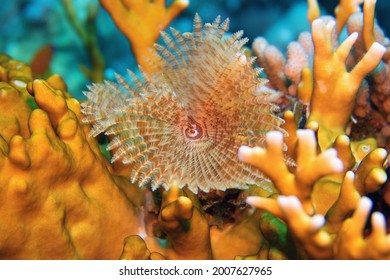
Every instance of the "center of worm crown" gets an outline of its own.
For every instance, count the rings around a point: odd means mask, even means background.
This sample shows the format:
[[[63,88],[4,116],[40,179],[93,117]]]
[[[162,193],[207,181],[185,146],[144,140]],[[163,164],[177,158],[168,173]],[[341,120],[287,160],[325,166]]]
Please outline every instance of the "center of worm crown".
[[[185,137],[191,140],[195,140],[201,138],[203,135],[203,130],[202,126],[191,117],[188,117],[188,119],[186,124],[184,127],[184,133]]]

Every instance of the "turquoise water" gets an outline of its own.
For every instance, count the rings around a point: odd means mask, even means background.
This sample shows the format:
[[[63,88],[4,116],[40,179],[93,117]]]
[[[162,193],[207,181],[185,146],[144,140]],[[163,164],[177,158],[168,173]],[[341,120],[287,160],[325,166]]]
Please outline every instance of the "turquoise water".
[[[75,30],[66,16],[61,0],[16,0],[10,1],[2,0],[0,12],[0,53],[6,53],[19,60],[30,62],[37,51],[46,45],[50,45],[54,51],[50,65],[50,72],[57,73],[63,76],[68,85],[69,92],[77,98],[82,99],[86,84],[91,83],[88,79],[80,70],[80,64],[89,67],[90,63],[87,52]],[[244,30],[244,34],[250,39],[249,45],[256,36],[264,36],[271,43],[283,50],[289,42],[295,40],[300,32],[310,28],[306,18],[306,1],[226,0],[190,0],[191,4],[181,15],[172,22],[172,26],[182,31],[191,31],[194,14],[198,12],[205,22],[211,22],[218,14],[224,18],[229,17],[231,21],[231,31]],[[113,79],[114,71],[124,75],[127,69],[137,70],[136,64],[127,40],[117,29],[109,16],[96,0],[71,0],[79,24],[85,26],[85,21],[89,10],[95,6],[98,10],[96,18],[96,36],[106,62],[105,79]],[[377,7],[377,12],[379,24],[389,31],[390,21],[385,19],[386,11],[390,11],[390,1],[378,0]],[[338,1],[321,1],[324,14],[331,14]]]

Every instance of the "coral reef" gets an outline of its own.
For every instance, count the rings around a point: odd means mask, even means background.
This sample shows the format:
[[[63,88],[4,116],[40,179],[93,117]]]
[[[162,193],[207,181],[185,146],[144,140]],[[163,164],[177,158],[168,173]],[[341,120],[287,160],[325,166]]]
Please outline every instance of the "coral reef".
[[[300,126],[304,127],[306,122],[313,120],[320,123],[320,144],[323,148],[330,145],[338,135],[342,134],[347,129],[352,131],[351,136],[357,139],[362,136],[366,137],[375,137],[380,146],[386,147],[385,126],[382,114],[385,114],[383,108],[387,90],[386,81],[388,50],[379,52],[375,50],[379,47],[378,42],[383,46],[388,46],[388,40],[384,37],[383,32],[374,22],[375,1],[364,1],[364,16],[360,11],[359,2],[353,1],[341,1],[335,12],[336,18],[328,16],[319,16],[317,1],[309,1],[309,19],[312,23],[312,32],[301,33],[297,41],[289,44],[287,48],[287,58],[284,57],[283,52],[268,44],[265,38],[259,37],[255,39],[252,46],[259,65],[263,67],[269,81],[269,86],[284,93],[281,107],[293,109]],[[339,42],[339,34],[346,24],[349,35],[348,39],[343,42]],[[329,103],[327,98],[331,93],[333,102]],[[309,104],[311,112],[309,120],[307,113]],[[339,106],[342,110],[334,108],[330,110],[329,106]],[[372,57],[372,65],[366,64]],[[375,108],[369,105],[369,101],[375,104]],[[349,93],[345,92],[335,92],[348,89]],[[344,116],[338,115],[341,111],[345,112]],[[318,98],[311,99],[313,93]],[[351,121],[351,113],[356,122]],[[323,135],[331,137],[324,140]],[[344,95],[350,96],[349,100]],[[331,84],[336,85],[332,89]],[[342,99],[345,103],[341,104]]]
[[[347,164],[351,159],[352,151],[348,150],[350,144],[346,136],[336,140],[335,147],[317,154],[318,148],[313,130],[297,130],[296,170],[290,172],[283,162],[282,135],[277,132],[270,132],[267,136],[267,149],[242,147],[239,152],[240,160],[253,164],[265,173],[272,181],[279,192],[278,198],[248,197],[247,202],[280,218],[285,222],[297,245],[300,258],[333,259],[390,259],[390,235],[386,235],[386,225],[384,216],[379,212],[372,214],[372,232],[368,237],[364,237],[364,226],[371,207],[371,202],[368,198],[362,197],[365,193],[376,191],[385,181],[387,177],[382,167],[387,155],[384,149],[375,149],[367,155],[354,171],[348,171]],[[344,158],[337,150],[341,150],[350,156]],[[263,165],[264,160],[269,161],[273,164]],[[357,162],[351,162],[354,167]]]
[[[360,11],[358,3],[351,1],[341,1],[335,12],[336,20],[328,17],[312,18],[318,15],[315,1],[310,1],[309,18],[312,22],[312,34],[302,34],[298,41],[288,45],[287,61],[276,48],[269,46],[263,38],[259,38],[253,43],[254,50],[259,56],[258,62],[263,65],[270,80],[270,86],[293,97],[285,99],[300,117],[298,125],[307,130],[297,130],[294,113],[290,111],[285,112],[288,152],[297,161],[294,169],[286,167],[283,161],[282,136],[274,132],[267,134],[267,148],[256,148],[241,147],[239,154],[240,160],[253,164],[273,182],[277,190],[276,198],[248,197],[249,203],[282,219],[286,224],[295,241],[300,258],[349,259],[389,259],[390,246],[389,237],[386,233],[386,220],[382,213],[372,213],[371,232],[365,232],[364,228],[372,203],[365,195],[378,191],[387,180],[387,176],[384,167],[387,156],[386,149],[376,148],[375,142],[366,138],[357,150],[353,149],[354,143],[346,136],[351,130],[350,118],[353,112],[365,108],[371,111],[359,95],[366,84],[365,77],[374,79],[373,88],[376,74],[383,71],[386,57],[386,48],[368,36],[373,34],[373,11],[376,1],[366,0],[364,4],[364,29],[352,32],[343,42],[338,43],[338,35],[352,14]],[[363,44],[364,52],[355,51],[350,55],[354,43],[357,50]],[[375,94],[373,90],[365,88],[365,97]],[[267,165],[262,164],[265,160],[271,163]]]
[[[176,1],[168,8],[163,1],[101,1],[121,31],[127,36],[142,68],[142,78],[130,71],[131,82],[117,74],[117,81],[92,84],[86,94],[88,98],[82,106],[67,90],[67,86],[59,75],[46,76],[33,72],[33,68],[4,54],[0,54],[0,259],[345,259],[390,259],[389,211],[390,185],[386,172],[389,147],[388,128],[388,93],[389,41],[374,19],[375,0],[340,0],[333,17],[321,15],[317,1],[309,0],[308,20],[312,28],[288,46],[286,55],[261,37],[254,41],[252,48],[264,73],[253,68],[254,60],[243,47],[246,42],[241,32],[225,36],[229,22],[218,19],[203,26],[196,16],[193,33],[161,32],[164,45],[155,45],[156,51],[144,52],[157,41],[161,30],[187,5],[188,1]],[[48,53],[42,53],[43,71],[47,68]],[[144,11],[143,26],[136,24]],[[348,36],[343,40],[341,30],[347,30]],[[266,84],[259,75],[264,75],[270,81]],[[102,132],[108,133],[108,145]]]
[[[241,214],[241,221],[227,228],[226,232],[210,226],[199,200],[192,192],[185,192],[174,186],[162,195],[161,201],[155,198],[156,192],[150,196],[150,191],[131,184],[126,176],[120,175],[101,153],[97,140],[89,136],[90,127],[81,123],[82,117],[80,103],[66,92],[66,85],[59,75],[54,75],[45,80],[32,78],[32,72],[28,65],[1,54],[0,61],[2,108],[0,120],[8,125],[1,125],[1,170],[0,195],[1,199],[0,214],[2,222],[0,229],[0,259],[160,259],[193,259],[234,258],[237,254],[246,255],[253,252],[253,245],[261,243],[261,233],[252,237],[253,231],[260,233],[256,216]],[[243,241],[233,250],[227,250],[227,244],[238,237]],[[247,232],[248,226],[254,230]]]

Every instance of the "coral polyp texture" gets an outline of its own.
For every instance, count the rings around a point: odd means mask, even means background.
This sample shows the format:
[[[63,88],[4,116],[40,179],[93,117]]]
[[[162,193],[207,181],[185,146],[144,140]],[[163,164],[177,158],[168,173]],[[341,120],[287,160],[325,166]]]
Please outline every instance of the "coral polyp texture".
[[[104,131],[111,139],[107,149],[114,151],[112,161],[120,160],[125,164],[131,165],[131,180],[141,186],[151,183],[153,189],[163,186],[167,189],[175,180],[181,188],[185,186],[196,193],[198,188],[206,192],[212,189],[242,188],[249,184],[259,183],[262,179],[262,175],[250,166],[237,160],[237,152],[240,145],[262,146],[266,132],[273,130],[284,131],[279,127],[283,120],[273,113],[278,107],[271,102],[275,98],[272,92],[263,85],[265,81],[258,78],[260,70],[253,68],[253,58],[247,58],[242,47],[248,40],[241,38],[242,32],[226,35],[230,21],[221,22],[219,17],[211,24],[202,25],[200,17],[196,14],[193,32],[182,34],[171,28],[171,36],[164,32],[160,33],[167,46],[156,45],[150,74],[144,72],[140,79],[130,72],[133,79],[131,84],[122,77],[117,75],[117,83],[111,82],[93,84],[85,94],[89,100],[82,104],[86,123],[92,123],[91,135],[95,136]]]

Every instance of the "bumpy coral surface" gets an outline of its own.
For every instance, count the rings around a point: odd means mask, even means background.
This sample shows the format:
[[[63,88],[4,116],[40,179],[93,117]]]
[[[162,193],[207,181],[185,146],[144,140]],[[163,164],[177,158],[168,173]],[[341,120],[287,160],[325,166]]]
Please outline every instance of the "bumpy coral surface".
[[[17,105],[18,109],[14,111],[14,106],[2,106],[0,119],[9,121],[8,131],[2,126],[0,141],[0,221],[0,259],[107,259],[120,258],[124,238],[128,235],[137,233],[139,221],[136,204],[136,192],[133,193],[133,203],[129,201],[126,193],[131,193],[131,189],[124,191],[121,187],[128,186],[127,180],[110,174],[109,167],[100,152],[96,141],[92,138],[87,138],[88,127],[80,125],[80,105],[76,100],[71,98],[65,90],[65,85],[59,76],[53,76],[46,81],[42,80],[31,81],[31,71],[26,65],[1,55],[1,105],[10,104]],[[29,108],[39,106],[33,110]]]
[[[252,64],[253,60],[246,57],[242,48],[248,39],[241,39],[242,31],[223,38],[228,28],[229,21],[220,22],[219,16],[212,24],[202,25],[200,17],[196,15],[193,33],[181,34],[172,28],[172,37],[165,33],[161,33],[167,47],[157,45],[151,74],[144,73],[143,80],[139,80],[131,73],[133,84],[128,83],[121,77],[117,77],[118,83],[107,82],[95,84],[89,87],[89,92],[85,93],[89,100],[83,104],[83,112],[86,116],[85,122],[93,124],[92,137],[104,132],[112,138],[107,149],[114,150],[113,161],[119,160],[132,166],[131,178],[141,186],[151,183],[153,190],[163,185],[167,190],[176,180],[180,188],[186,185],[194,192],[199,188],[204,191],[212,189],[242,188],[247,184],[259,183],[262,179],[261,174],[248,165],[237,161],[237,152],[240,145],[262,146],[266,132],[272,130],[283,131],[279,126],[283,121],[272,112],[278,107],[271,103],[273,97],[267,88],[263,86],[264,81],[258,78],[259,70],[253,69]]]

